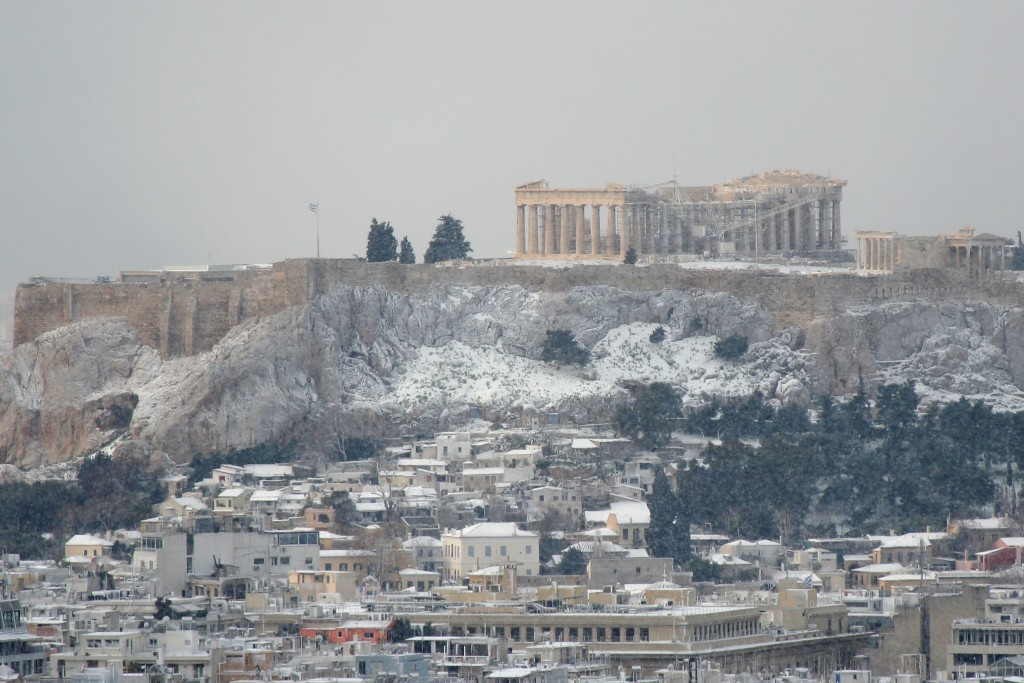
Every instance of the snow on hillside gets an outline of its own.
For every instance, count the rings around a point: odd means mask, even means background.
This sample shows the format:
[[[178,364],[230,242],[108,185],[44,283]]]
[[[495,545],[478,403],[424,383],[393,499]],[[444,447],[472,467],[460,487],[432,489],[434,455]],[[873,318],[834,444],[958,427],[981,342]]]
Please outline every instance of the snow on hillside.
[[[696,397],[700,395],[737,396],[749,394],[758,388],[759,380],[740,365],[715,359],[713,348],[717,337],[709,336],[692,337],[656,344],[648,340],[657,324],[634,323],[613,328],[592,350],[592,360],[587,370],[568,366],[556,367],[552,364],[511,355],[494,346],[472,348],[457,341],[440,347],[420,347],[394,381],[392,398],[407,409],[443,397],[449,401],[471,404],[481,402],[501,406],[524,404],[542,406],[585,395],[608,395],[627,380],[667,382]]]

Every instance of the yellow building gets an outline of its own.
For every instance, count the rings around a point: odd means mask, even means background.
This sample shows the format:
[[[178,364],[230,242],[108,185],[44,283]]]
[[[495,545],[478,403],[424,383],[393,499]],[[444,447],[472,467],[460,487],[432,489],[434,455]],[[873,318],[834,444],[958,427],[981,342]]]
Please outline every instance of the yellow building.
[[[519,573],[528,576],[540,574],[539,557],[539,541],[537,533],[521,530],[515,523],[499,523],[483,522],[458,530],[449,530],[441,536],[444,549],[442,579],[449,581],[460,581],[473,571],[495,565],[517,564]]]
[[[79,534],[71,537],[65,544],[65,559],[70,561],[77,560],[81,561],[81,557],[91,560],[109,555],[113,543],[103,538],[89,534]]]

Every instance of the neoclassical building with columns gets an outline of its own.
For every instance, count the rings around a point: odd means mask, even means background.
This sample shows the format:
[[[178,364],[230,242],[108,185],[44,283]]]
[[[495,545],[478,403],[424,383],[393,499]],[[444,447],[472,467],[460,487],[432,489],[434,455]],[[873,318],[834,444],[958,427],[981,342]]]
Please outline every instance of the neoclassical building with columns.
[[[597,258],[622,259],[631,245],[639,257],[664,257],[730,253],[749,255],[813,254],[824,257],[844,251],[839,206],[846,181],[790,170],[763,173],[712,186],[684,187],[672,182],[642,188],[611,183],[602,188],[551,188],[544,179],[515,188],[516,218],[515,253],[518,258],[588,259]]]

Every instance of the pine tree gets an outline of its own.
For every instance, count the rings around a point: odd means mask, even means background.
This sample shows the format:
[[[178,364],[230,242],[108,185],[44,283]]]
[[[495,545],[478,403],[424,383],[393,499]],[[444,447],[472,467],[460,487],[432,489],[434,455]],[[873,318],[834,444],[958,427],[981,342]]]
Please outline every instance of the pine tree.
[[[469,242],[464,239],[462,222],[448,214],[439,218],[439,223],[431,240],[424,256],[424,263],[435,263],[443,261],[464,259],[472,249]]]
[[[681,413],[682,403],[678,393],[671,385],[659,381],[644,385],[638,385],[630,389],[632,395],[630,404],[617,409],[613,420],[617,433],[630,437],[640,446],[647,449],[654,449],[668,444],[671,439],[672,431]]]
[[[412,246],[407,236],[403,236],[400,246],[399,259],[398,259],[401,264],[415,264],[415,254]]]
[[[622,262],[627,265],[633,265],[637,263],[638,257],[637,253],[634,247],[630,246],[627,251]]]
[[[366,261],[371,262],[383,262],[394,261],[398,258],[397,243],[392,226],[387,222],[379,223],[373,217],[367,239]]]

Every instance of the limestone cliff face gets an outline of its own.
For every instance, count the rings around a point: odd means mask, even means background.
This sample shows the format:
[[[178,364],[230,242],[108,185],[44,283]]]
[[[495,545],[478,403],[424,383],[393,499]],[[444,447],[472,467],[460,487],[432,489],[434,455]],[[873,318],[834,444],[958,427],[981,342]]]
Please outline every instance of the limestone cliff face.
[[[48,464],[92,450],[128,428],[137,400],[129,387],[150,381],[159,369],[160,361],[154,350],[143,347],[125,320],[110,318],[55,330],[0,357],[0,462],[12,463],[24,468]]]
[[[309,304],[237,326],[211,352],[166,361],[141,342],[125,319],[110,318],[83,322],[51,332],[0,357],[0,461],[30,468],[82,454],[124,431],[183,462],[196,453],[245,447],[268,441],[296,441],[311,451],[332,452],[343,435],[379,436],[457,427],[471,417],[504,422],[551,414],[582,423],[605,422],[626,395],[625,381],[672,381],[692,404],[718,392],[744,395],[758,389],[771,400],[805,402],[824,390],[839,394],[855,390],[860,376],[870,383],[908,376],[933,395],[985,394],[1011,406],[1024,382],[1024,352],[1017,347],[1024,329],[1023,309],[979,304],[898,303],[855,309],[801,328],[773,330],[767,314],[757,306],[724,293],[693,289],[638,292],[606,287],[580,287],[558,292],[534,292],[517,286],[481,287],[448,285],[413,294],[398,294],[378,286],[338,286]],[[569,328],[594,357],[588,369],[553,368],[537,361],[547,329]],[[715,361],[709,349],[715,338],[735,333],[748,336],[752,348],[739,364]],[[669,339],[660,346],[648,342],[649,329],[664,325]]]

